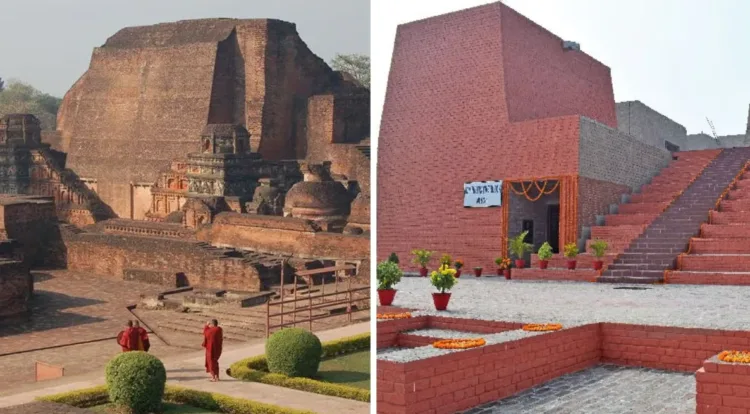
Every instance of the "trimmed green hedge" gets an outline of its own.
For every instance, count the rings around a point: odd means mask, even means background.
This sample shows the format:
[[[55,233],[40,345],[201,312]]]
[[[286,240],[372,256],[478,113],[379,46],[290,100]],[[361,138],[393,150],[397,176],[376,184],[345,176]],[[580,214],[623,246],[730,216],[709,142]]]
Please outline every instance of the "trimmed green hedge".
[[[229,375],[239,380],[259,382],[271,385],[295,389],[308,392],[339,397],[366,402],[370,402],[370,391],[364,389],[305,378],[291,377],[279,374],[268,373],[268,365],[265,355],[244,359],[232,364],[228,371]],[[370,333],[363,334],[323,343],[323,359],[370,349]]]
[[[276,332],[267,339],[265,347],[268,368],[270,372],[293,377],[302,377],[311,378],[315,377],[318,371],[322,354],[322,344],[318,337],[311,332],[300,328],[287,328]]]
[[[106,367],[106,380],[110,400],[116,407],[128,407],[133,413],[146,413],[159,411],[162,403],[167,376],[165,368],[162,362],[154,356],[145,352],[140,351],[120,353],[111,360]]]
[[[314,412],[291,409],[228,396],[220,394],[206,392],[167,385],[165,391],[163,401],[188,405],[206,410],[230,414],[314,414]],[[63,404],[83,408],[87,408],[109,403],[107,386],[99,386],[91,388],[36,398],[36,400]]]

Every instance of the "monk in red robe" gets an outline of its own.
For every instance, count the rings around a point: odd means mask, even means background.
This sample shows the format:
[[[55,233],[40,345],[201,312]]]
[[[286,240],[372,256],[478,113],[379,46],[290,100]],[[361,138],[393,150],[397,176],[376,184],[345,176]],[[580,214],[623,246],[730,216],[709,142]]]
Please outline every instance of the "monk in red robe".
[[[204,340],[202,345],[205,349],[205,360],[206,372],[210,373],[212,382],[219,381],[219,359],[222,353],[223,337],[223,333],[222,328],[218,326],[218,321],[213,319],[204,326]]]
[[[118,344],[122,347],[122,352],[137,351],[139,350],[140,342],[140,336],[137,330],[133,326],[133,321],[128,320],[126,324],[125,329],[118,334]]]
[[[141,327],[139,321],[135,319],[134,323],[134,329],[138,330],[139,338],[139,350],[144,350],[142,351],[148,352],[150,348],[150,342],[147,330],[145,328]]]

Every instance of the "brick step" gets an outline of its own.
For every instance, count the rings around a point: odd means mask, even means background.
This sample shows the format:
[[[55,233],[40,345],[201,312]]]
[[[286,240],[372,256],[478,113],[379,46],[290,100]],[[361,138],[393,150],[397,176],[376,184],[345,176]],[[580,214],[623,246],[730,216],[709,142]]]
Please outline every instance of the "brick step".
[[[739,200],[746,199],[750,198],[750,186],[746,186],[748,187],[738,188],[733,190],[728,193],[727,198],[727,199],[732,200]]]
[[[632,195],[630,199],[632,203],[643,203],[666,202],[671,202],[675,198],[675,194],[668,193],[662,192],[657,192],[653,193],[640,193]]]
[[[750,272],[705,272],[683,271],[674,271],[669,273],[666,283],[673,284],[697,284],[702,285],[706,284],[713,285],[750,285]]]
[[[168,323],[158,323],[157,325],[159,329],[168,330],[183,333],[187,333],[202,336],[203,332],[202,326],[195,327],[194,324],[182,324],[178,322],[172,322]],[[260,336],[253,336],[244,334],[240,334],[226,330],[223,333],[225,339],[240,342],[245,342],[262,337]]]
[[[618,256],[616,262],[620,262],[622,260],[630,261],[633,263],[648,263],[664,261],[672,261],[677,257],[678,253],[666,253],[658,252],[660,253],[644,252],[632,252],[628,251]]]
[[[623,214],[605,215],[605,225],[608,226],[633,225],[647,225],[656,218],[659,214],[650,213],[652,214]]]
[[[655,284],[663,281],[664,272],[652,271],[654,272],[643,272],[619,271],[614,274],[604,274],[597,279],[597,282],[604,283],[629,284]]]
[[[618,207],[618,214],[661,214],[668,205],[668,202],[648,202],[646,203],[632,203],[620,204]]]
[[[725,212],[750,212],[750,199],[744,199],[742,200],[723,200],[720,204],[720,211]]]
[[[519,280],[549,280],[568,281],[591,282],[595,282],[599,272],[592,269],[577,269],[573,270],[561,269],[548,269],[528,268],[526,269],[512,269],[511,274],[512,279]]]
[[[711,224],[739,224],[750,223],[750,212],[725,212],[713,211],[710,213],[711,219]]]
[[[631,243],[630,239],[626,240],[610,240],[601,238],[608,243],[608,247],[607,251],[610,253],[619,253],[625,251]],[[596,240],[590,239],[586,241],[586,252],[592,252],[591,244]]]
[[[736,187],[739,189],[750,188],[750,173],[745,173],[742,177],[741,179],[736,182]]]
[[[657,261],[650,263],[635,263],[631,262],[619,263],[614,263],[607,268],[608,271],[633,270],[631,271],[662,271],[674,268],[675,260],[669,261]]]
[[[210,319],[217,318],[220,322],[222,327],[230,329],[234,328],[243,332],[248,331],[260,333],[265,333],[265,326],[266,318],[264,314],[262,318],[252,319],[247,318],[243,319],[225,317],[221,318],[208,314],[208,315],[201,313],[182,313],[173,319],[173,321],[200,326]]]
[[[593,261],[598,260],[593,254],[583,253],[576,256],[577,268],[586,269],[593,269]],[[561,254],[555,254],[549,261],[548,268],[566,269],[568,259]],[[617,256],[616,252],[609,254],[605,254],[605,256],[601,258],[605,266],[611,264]],[[539,268],[539,260],[537,255],[532,255],[531,262],[531,268]]]
[[[691,254],[750,254],[750,234],[743,238],[737,238],[729,240],[716,238],[717,239],[707,238],[693,238],[690,243],[691,245],[690,250]]]
[[[639,235],[645,230],[646,226],[642,225],[624,225],[620,226],[594,226],[591,230],[591,239],[614,240],[629,240]]]
[[[701,227],[701,237],[707,238],[728,239],[745,238],[750,237],[750,224],[704,224]]]
[[[700,254],[690,254],[682,257],[681,260],[682,267],[678,270],[693,271],[735,271],[739,272],[746,271],[750,271],[750,254],[724,254],[718,255]]]

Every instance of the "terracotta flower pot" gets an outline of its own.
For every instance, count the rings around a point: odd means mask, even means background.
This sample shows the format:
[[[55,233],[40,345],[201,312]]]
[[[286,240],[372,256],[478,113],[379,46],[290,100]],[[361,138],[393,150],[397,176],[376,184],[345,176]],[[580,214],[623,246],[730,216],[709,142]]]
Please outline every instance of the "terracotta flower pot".
[[[474,269],[474,273],[476,277],[481,277],[482,273],[482,269],[481,268],[479,269]]]
[[[601,270],[603,267],[603,261],[599,260],[597,260],[593,262],[594,271],[595,270]]]
[[[505,269],[502,271],[504,276],[506,280],[511,280],[511,270],[509,269]]]
[[[432,293],[433,300],[436,310],[443,311],[441,310],[446,310],[452,293]]]
[[[422,267],[421,269],[420,267],[420,276],[422,277],[426,277],[428,273],[428,269],[426,267]]]
[[[382,306],[387,306],[391,305],[395,297],[397,290],[393,289],[379,289],[378,294],[381,307]]]
[[[456,269],[456,272],[454,276],[457,278],[460,278],[462,272],[461,269]]]
[[[575,270],[577,261],[574,259],[572,260],[568,260],[567,263],[567,269],[570,270]]]
[[[539,263],[540,269],[547,269],[548,267],[549,261],[547,260],[540,260]]]
[[[516,267],[521,269],[525,268],[525,264],[526,264],[524,259],[516,259],[515,262]]]

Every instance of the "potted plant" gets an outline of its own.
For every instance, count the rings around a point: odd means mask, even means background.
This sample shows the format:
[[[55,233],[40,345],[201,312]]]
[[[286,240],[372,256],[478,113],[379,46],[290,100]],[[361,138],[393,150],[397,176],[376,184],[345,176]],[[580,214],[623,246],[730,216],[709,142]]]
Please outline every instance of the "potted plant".
[[[475,267],[473,268],[475,276],[476,277],[481,277],[483,268],[481,267]]]
[[[442,266],[436,271],[432,271],[430,279],[432,285],[440,292],[432,294],[435,308],[440,311],[446,309],[451,295],[448,291],[459,281],[454,277],[456,270],[446,266]]]
[[[463,261],[461,259],[457,259],[454,263],[454,266],[456,270],[456,274],[455,277],[459,278],[461,275],[461,269],[464,265]]]
[[[426,277],[428,273],[427,267],[426,267],[430,260],[432,256],[433,252],[426,250],[422,249],[412,250],[412,254],[415,256],[413,260],[413,264],[418,264],[420,267],[420,277]]]
[[[578,246],[574,243],[569,243],[564,246],[564,255],[567,259],[567,266],[568,270],[574,270],[576,267],[576,258],[579,252]]]
[[[528,231],[525,231],[510,240],[510,250],[516,257],[515,264],[517,268],[525,268],[525,262],[524,258],[525,252],[531,250],[534,246],[525,242],[525,239],[528,234]]]
[[[393,289],[393,286],[399,283],[403,274],[398,265],[389,260],[378,264],[377,268],[378,292],[379,299],[382,306],[389,306],[393,301],[397,290]]]
[[[602,258],[603,258],[608,247],[608,242],[601,240],[596,240],[591,243],[591,247],[597,260],[593,261],[594,270],[601,270],[603,267],[603,262]]]
[[[499,257],[494,260],[498,267],[498,275],[502,274],[507,280],[511,280],[511,271],[510,273],[511,260],[508,258]]]
[[[394,252],[392,252],[387,260],[394,263],[399,264],[399,259],[396,253]]]
[[[539,259],[539,263],[540,269],[547,269],[549,260],[553,255],[553,251],[551,245],[546,241],[539,249],[537,253]]]

